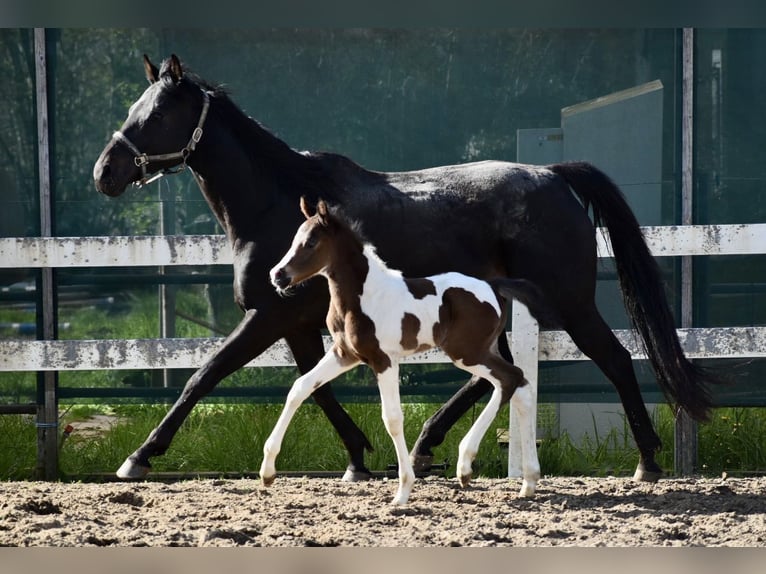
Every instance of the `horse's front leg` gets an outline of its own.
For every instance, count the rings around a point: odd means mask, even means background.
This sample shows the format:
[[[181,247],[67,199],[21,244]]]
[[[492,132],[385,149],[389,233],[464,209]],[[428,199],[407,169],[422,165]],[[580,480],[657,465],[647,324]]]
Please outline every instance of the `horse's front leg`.
[[[157,427],[153,430],[143,444],[132,454],[128,457],[115,474],[122,479],[142,479],[151,469],[150,458],[164,454],[181,425],[197,402],[210,392],[222,379],[240,368],[275,342],[277,338],[274,327],[268,316],[255,310],[248,310],[239,324],[218,349],[188,380],[180,396]]]
[[[400,398],[399,387],[399,366],[395,363],[386,370],[377,374],[377,378],[381,399],[382,416],[385,427],[394,444],[397,456],[399,480],[399,486],[392,504],[401,505],[406,504],[415,481],[415,476],[407,450],[404,434],[403,415]]]
[[[263,451],[263,458],[260,470],[260,477],[264,486],[269,486],[273,481],[276,475],[275,462],[278,454],[286,431],[292,418],[299,407],[316,389],[357,365],[357,361],[344,359],[335,353],[333,348],[310,371],[297,379],[292,386],[288,394],[282,411],[270,435],[264,444]]]
[[[364,460],[365,449],[372,451],[373,448],[366,436],[354,422],[335,397],[330,384],[319,387],[313,392],[312,397],[316,403],[322,410],[340,437],[349,454],[349,463],[342,480],[353,482],[367,480],[371,477],[371,473],[366,466]],[[303,329],[285,337],[300,372],[307,373],[318,361],[324,354],[324,349],[321,332],[314,329]]]

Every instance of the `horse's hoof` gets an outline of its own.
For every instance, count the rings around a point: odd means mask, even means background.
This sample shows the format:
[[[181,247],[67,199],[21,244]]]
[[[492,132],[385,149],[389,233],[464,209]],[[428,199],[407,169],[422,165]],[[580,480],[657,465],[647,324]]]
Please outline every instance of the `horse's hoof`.
[[[342,481],[347,482],[362,482],[370,480],[373,477],[369,471],[362,471],[347,469],[342,477]]]
[[[116,472],[117,477],[124,480],[136,480],[144,478],[150,471],[151,467],[136,463],[131,457],[128,457]]]
[[[633,480],[643,482],[657,482],[661,478],[663,474],[661,470],[647,470],[643,465],[639,465],[634,473]]]
[[[414,473],[422,473],[427,472],[432,469],[433,459],[433,455],[427,455],[417,454],[411,456],[411,460],[413,467]]]
[[[469,474],[464,474],[459,476],[459,480],[462,487],[465,488],[469,486],[472,477],[472,473],[467,473]]]

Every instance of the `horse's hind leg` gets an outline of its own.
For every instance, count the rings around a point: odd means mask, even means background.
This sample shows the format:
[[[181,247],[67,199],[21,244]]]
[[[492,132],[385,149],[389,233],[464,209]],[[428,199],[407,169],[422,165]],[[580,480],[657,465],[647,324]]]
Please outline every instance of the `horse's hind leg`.
[[[283,437],[292,418],[299,407],[311,394],[315,389],[355,366],[359,362],[343,360],[331,350],[307,373],[298,378],[292,386],[288,394],[281,414],[270,435],[263,445],[263,458],[260,470],[260,479],[266,487],[272,483],[276,475],[275,464],[276,458],[281,448]]]
[[[657,481],[662,475],[662,470],[655,461],[655,452],[661,448],[661,442],[654,429],[639,388],[630,354],[620,343],[594,306],[589,309],[580,307],[576,322],[567,320],[567,330],[575,343],[604,373],[614,385],[620,398],[640,455],[640,459],[634,478],[643,481]]]
[[[373,447],[367,438],[340,404],[334,395],[330,384],[319,387],[313,392],[312,397],[316,403],[323,411],[343,442],[349,454],[349,463],[342,480],[352,482],[370,479],[371,474],[364,462],[364,455],[365,449],[372,451]],[[291,349],[298,368],[301,373],[307,373],[324,354],[324,350],[321,333],[315,330],[302,330],[286,337],[287,342]]]
[[[492,383],[480,377],[474,376],[461,388],[425,422],[422,430],[411,452],[411,458],[416,472],[425,472],[430,469],[433,461],[433,454],[432,449],[442,443],[448,431],[457,421],[464,414],[482,397],[492,390]]]
[[[396,450],[399,473],[399,486],[392,504],[401,505],[406,504],[415,481],[415,475],[408,454],[404,434],[403,415],[400,398],[399,387],[399,369],[397,364],[393,363],[389,368],[382,372],[377,374],[378,385],[380,391],[382,415],[385,427],[393,442]]]

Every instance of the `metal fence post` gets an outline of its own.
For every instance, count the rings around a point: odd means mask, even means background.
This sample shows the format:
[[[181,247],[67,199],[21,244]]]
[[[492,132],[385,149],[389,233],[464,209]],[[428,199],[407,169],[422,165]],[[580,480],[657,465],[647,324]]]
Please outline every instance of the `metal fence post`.
[[[682,50],[682,117],[681,138],[682,142],[681,175],[682,207],[682,225],[693,225],[693,160],[694,80],[694,30],[686,27],[683,31]],[[674,465],[676,474],[682,476],[692,475],[697,464],[697,424],[685,411],[679,411],[675,421],[675,434]],[[693,288],[692,256],[684,256],[681,260],[681,327],[686,328],[692,327],[693,321],[692,292]]]
[[[40,215],[40,234],[44,237],[52,237],[53,223],[51,192],[49,138],[49,122],[47,88],[46,34],[44,28],[35,28],[34,35],[35,69],[38,148]],[[37,472],[40,477],[46,480],[52,480],[58,477],[58,376],[55,371],[45,371],[40,375],[41,379],[37,410],[38,450]],[[47,340],[55,340],[57,331],[53,271],[52,267],[45,267],[40,270],[41,278],[39,285],[41,292],[38,298],[41,302],[42,312],[42,331],[37,337]]]

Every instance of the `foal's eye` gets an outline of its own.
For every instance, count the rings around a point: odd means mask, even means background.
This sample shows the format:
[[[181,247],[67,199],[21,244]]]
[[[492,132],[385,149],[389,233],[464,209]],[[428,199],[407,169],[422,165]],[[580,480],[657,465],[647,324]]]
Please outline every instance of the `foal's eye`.
[[[317,244],[319,240],[314,236],[312,236],[307,239],[305,243],[305,247],[309,249],[313,249]]]

